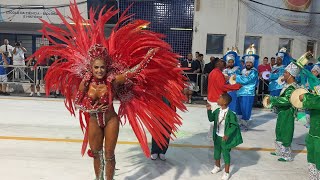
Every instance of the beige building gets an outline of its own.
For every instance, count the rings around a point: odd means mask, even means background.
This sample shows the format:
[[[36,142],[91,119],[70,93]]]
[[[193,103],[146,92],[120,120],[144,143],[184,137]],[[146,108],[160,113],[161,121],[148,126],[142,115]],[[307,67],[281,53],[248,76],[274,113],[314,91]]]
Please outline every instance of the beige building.
[[[320,17],[317,18],[307,13],[297,13],[289,11],[282,11],[276,8],[266,6],[262,4],[255,3],[249,0],[195,0],[195,7],[193,35],[193,43],[192,48],[193,52],[199,51],[205,55],[205,60],[208,61],[210,56],[216,56],[221,57],[226,51],[228,47],[237,46],[242,56],[244,51],[251,42],[256,45],[260,57],[272,57],[282,46],[286,46],[294,58],[297,58],[304,53],[307,49],[313,51],[317,58],[320,54],[320,48],[317,47],[320,42],[317,32],[312,32],[309,27],[315,23],[320,25],[320,22],[317,22]],[[273,0],[267,1],[259,0],[259,2],[269,4],[276,7],[289,8],[284,5],[284,0]],[[319,2],[314,1],[303,11],[311,11],[314,9],[319,9]]]

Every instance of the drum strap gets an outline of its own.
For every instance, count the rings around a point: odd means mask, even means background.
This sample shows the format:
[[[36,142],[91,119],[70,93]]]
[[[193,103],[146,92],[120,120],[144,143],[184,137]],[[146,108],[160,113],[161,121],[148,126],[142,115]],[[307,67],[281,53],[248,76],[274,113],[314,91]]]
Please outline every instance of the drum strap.
[[[319,138],[320,140],[320,137],[318,136],[310,135],[312,134],[308,133],[311,137],[315,138]]]

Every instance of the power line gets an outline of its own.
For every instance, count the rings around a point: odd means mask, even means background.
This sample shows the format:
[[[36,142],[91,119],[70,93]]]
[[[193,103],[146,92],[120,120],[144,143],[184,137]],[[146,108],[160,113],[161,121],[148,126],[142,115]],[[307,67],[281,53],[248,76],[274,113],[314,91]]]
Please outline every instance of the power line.
[[[300,13],[313,14],[320,14],[320,12],[310,12],[304,11],[294,10],[283,8],[270,5],[266,4],[253,0],[248,0],[248,1],[258,4],[269,7],[282,10],[294,12]]]

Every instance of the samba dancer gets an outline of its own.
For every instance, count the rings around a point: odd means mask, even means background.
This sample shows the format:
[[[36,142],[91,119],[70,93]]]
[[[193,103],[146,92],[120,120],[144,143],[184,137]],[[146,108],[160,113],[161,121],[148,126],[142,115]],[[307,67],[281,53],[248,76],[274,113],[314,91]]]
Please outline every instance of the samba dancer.
[[[161,148],[168,145],[167,138],[177,130],[177,126],[181,124],[181,119],[177,113],[163,102],[162,97],[166,97],[170,101],[171,105],[185,111],[186,109],[182,102],[185,98],[182,93],[185,79],[181,68],[178,68],[178,55],[172,52],[170,45],[162,40],[163,36],[140,27],[148,25],[148,21],[136,20],[129,23],[128,20],[133,16],[127,15],[128,9],[124,11],[113,29],[109,37],[105,37],[104,26],[110,18],[117,15],[119,11],[111,8],[105,12],[103,7],[96,20],[94,9],[89,10],[89,20],[82,17],[75,1],[69,5],[72,16],[68,21],[57,9],[56,11],[66,28],[57,27],[43,20],[43,37],[49,39],[51,46],[43,46],[30,57],[38,59],[38,63],[44,62],[46,57],[56,55],[62,57],[52,64],[45,77],[47,96],[51,90],[59,90],[66,98],[64,103],[71,114],[75,115],[75,105],[79,110],[79,115],[81,128],[84,133],[84,139],[81,154],[85,154],[88,142],[91,148],[87,155],[93,157],[96,180],[113,179],[115,167],[115,149],[119,132],[119,125],[129,122],[145,154],[149,159],[150,153],[145,128],[149,131],[155,141]],[[117,114],[113,105],[113,99],[118,99],[121,103]],[[82,26],[85,22],[89,26]]]

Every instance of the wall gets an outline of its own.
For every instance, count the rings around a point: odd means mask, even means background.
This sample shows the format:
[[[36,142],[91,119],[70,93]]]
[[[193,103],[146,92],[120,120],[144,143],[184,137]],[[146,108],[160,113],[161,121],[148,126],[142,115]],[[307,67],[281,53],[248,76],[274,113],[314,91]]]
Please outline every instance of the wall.
[[[143,0],[145,1],[137,0],[120,0],[120,8],[122,12],[132,3],[134,3],[132,7],[129,11],[129,13],[135,14],[134,18],[147,20],[151,22],[150,26],[148,28],[153,31],[166,35],[165,39],[173,48],[174,52],[178,53],[183,56],[185,56],[192,50],[192,30],[193,24],[194,4],[194,0]],[[181,30],[172,30],[172,28],[190,29],[191,31]]]
[[[172,30],[172,28],[192,29],[193,25],[194,4],[194,0],[135,0],[119,0],[119,6],[122,13],[130,4],[134,3],[133,7],[129,10],[129,13],[135,14],[134,19],[144,19],[151,22],[149,29],[166,35],[165,39],[172,47],[174,52],[178,53],[183,56],[190,52],[192,48],[192,30],[187,31],[177,30]],[[0,8],[0,33],[4,34],[2,37],[10,36],[16,34],[28,34],[32,35],[39,34],[37,30],[41,29],[39,17],[49,22],[59,24],[60,20],[59,19],[52,9],[48,10],[39,9],[37,10],[24,9],[24,10],[19,9],[13,10],[2,8]],[[117,5],[117,0],[88,0],[87,3],[79,5],[79,8],[85,18],[87,18],[87,7],[95,7],[107,4],[109,8],[112,5]],[[34,4],[40,7],[43,5],[54,5],[69,4],[69,0],[46,1],[38,0],[30,0],[27,4]],[[1,0],[0,5],[13,5],[26,4],[25,0]],[[61,12],[64,16],[69,16],[70,14],[67,6],[66,8],[60,8]],[[113,18],[110,23],[114,25],[118,18]],[[78,0],[77,3],[86,2],[85,0]],[[108,35],[108,29],[106,29],[106,35]],[[48,11],[53,14],[47,15]],[[29,16],[25,16],[25,14],[32,14]],[[113,25],[106,25],[110,28]]]
[[[192,49],[193,53],[197,51],[205,55],[205,59],[208,63],[210,56],[215,56],[222,57],[224,54],[206,54],[206,39],[208,33],[213,34],[225,34],[224,51],[225,52],[229,46],[230,49],[233,46],[238,46],[241,56],[245,48],[244,45],[244,40],[245,36],[261,36],[260,47],[260,57],[270,57],[275,56],[275,54],[278,50],[279,42],[279,38],[290,38],[294,39],[292,46],[292,56],[296,58],[300,57],[306,50],[307,44],[307,40],[311,40],[313,39],[303,36],[287,36],[286,34],[278,35],[262,33],[247,33],[247,16],[248,10],[246,6],[242,3],[237,0],[200,0],[200,11],[195,11],[194,20],[194,28],[192,45]],[[236,30],[237,28],[238,2],[240,7],[239,16],[239,29],[238,42],[237,39],[237,34]],[[320,48],[316,48],[317,52],[316,51],[317,57],[320,55]],[[320,41],[318,40],[318,46]]]

